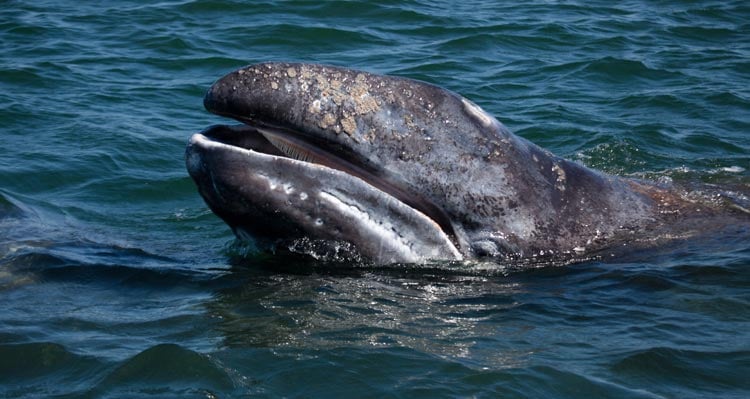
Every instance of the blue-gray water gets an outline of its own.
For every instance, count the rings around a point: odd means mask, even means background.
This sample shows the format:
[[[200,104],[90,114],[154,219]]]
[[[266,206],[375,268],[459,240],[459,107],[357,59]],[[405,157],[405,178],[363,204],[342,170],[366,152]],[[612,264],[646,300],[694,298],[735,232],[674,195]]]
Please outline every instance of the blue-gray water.
[[[3,2],[0,8],[0,397],[410,397],[501,397],[746,398],[750,396],[750,231],[730,226],[720,234],[612,259],[529,270],[450,270],[334,268],[243,254],[226,226],[208,211],[184,169],[183,154],[188,135],[221,120],[202,109],[202,95],[210,84],[225,73],[251,62],[282,60],[327,63],[426,80],[466,95],[517,133],[556,153],[610,173],[667,181],[700,182],[747,189],[750,182],[750,7],[746,1],[509,2],[395,1],[250,1]]]

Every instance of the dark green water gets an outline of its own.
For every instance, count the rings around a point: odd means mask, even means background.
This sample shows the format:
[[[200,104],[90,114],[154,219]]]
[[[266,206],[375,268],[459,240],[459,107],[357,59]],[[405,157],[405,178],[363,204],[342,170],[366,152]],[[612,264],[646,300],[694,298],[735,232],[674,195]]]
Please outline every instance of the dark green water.
[[[522,271],[497,266],[467,274],[456,270],[331,268],[270,258],[244,257],[226,226],[208,211],[184,169],[183,150],[190,134],[221,120],[202,110],[202,94],[217,77],[253,61],[286,60],[327,63],[426,80],[466,95],[517,133],[558,154],[611,173],[668,181],[712,183],[730,189],[743,201],[750,182],[750,9],[745,1],[579,2],[399,2],[217,1],[29,2],[5,1],[0,8],[0,375],[0,397],[323,397],[746,398],[750,396],[750,233],[745,226],[727,226],[721,233],[619,258]]]

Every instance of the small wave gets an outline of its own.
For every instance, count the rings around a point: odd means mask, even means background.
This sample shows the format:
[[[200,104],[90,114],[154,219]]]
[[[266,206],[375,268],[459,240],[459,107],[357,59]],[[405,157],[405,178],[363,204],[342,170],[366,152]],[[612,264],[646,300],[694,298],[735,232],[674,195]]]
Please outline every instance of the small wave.
[[[18,393],[36,391],[51,395],[113,396],[121,397],[134,396],[182,397],[186,395],[199,395],[203,397],[215,397],[213,392],[231,392],[236,385],[228,371],[210,357],[174,344],[161,344],[153,346],[118,364],[105,363],[94,358],[77,354],[56,343],[41,342],[33,343],[0,345],[0,391],[13,397]]]
[[[58,282],[62,281],[109,286],[128,287],[143,287],[147,286],[164,288],[178,286],[184,288],[209,282],[221,274],[214,270],[198,270],[188,267],[178,267],[172,262],[164,262],[149,255],[144,256],[137,251],[135,255],[126,253],[112,254],[117,263],[81,263],[75,254],[72,259],[53,249],[44,251],[36,247],[21,249],[18,254],[8,255],[0,260],[0,290],[14,288],[28,284],[43,282]]]
[[[699,42],[718,43],[723,44],[740,40],[742,40],[742,36],[740,36],[738,31],[722,27],[696,26],[675,26],[666,29],[668,33],[672,35],[677,39],[687,39]]]
[[[267,27],[269,34],[264,37],[256,39],[254,45],[259,46],[303,46],[306,44],[313,45],[320,51],[336,48],[336,43],[341,42],[355,42],[359,43],[363,46],[369,43],[374,43],[385,44],[384,39],[379,36],[375,32],[341,26],[337,27],[317,26],[301,26],[281,23]]]
[[[0,220],[8,218],[21,218],[27,213],[21,205],[21,204],[14,200],[8,195],[4,193],[0,190]]]
[[[732,165],[734,166],[724,167],[708,171],[708,173],[713,174],[726,172],[727,173],[742,173],[746,171],[746,169],[740,166]]]
[[[730,352],[708,352],[680,349],[668,347],[657,347],[630,353],[612,365],[612,370],[627,379],[642,384],[656,387],[668,385],[674,387],[683,387],[693,394],[697,391],[702,392],[708,397],[716,395],[724,396],[731,391],[738,393],[738,387],[750,388],[747,379],[746,370],[738,365],[747,363],[750,358],[750,352],[741,350]],[[671,394],[681,396],[677,393],[671,392]]]
[[[94,358],[73,353],[60,344],[48,342],[37,342],[35,343],[5,344],[0,345],[0,392],[11,393],[15,391],[26,392],[40,379],[44,382],[37,389],[43,388],[47,394],[62,394],[67,393],[79,386],[86,386],[90,381],[105,364]]]
[[[200,393],[212,397],[207,394],[216,391],[230,391],[234,386],[233,380],[223,367],[218,364],[209,357],[185,348],[175,344],[160,344],[145,350],[120,364],[92,389],[90,393],[120,396],[149,394],[158,392],[160,396],[175,396]],[[171,388],[176,386],[180,388]]]
[[[652,273],[645,271],[631,272],[624,270],[614,270],[595,277],[598,288],[604,291],[616,290],[621,289],[631,291],[656,292],[672,290],[679,286],[678,282],[661,273]]]
[[[677,77],[682,74],[678,72],[672,72],[648,66],[645,62],[638,60],[616,58],[609,56],[589,61],[582,72],[589,74],[591,78],[597,79],[607,83],[626,83],[631,85],[636,81],[661,81]]]
[[[682,96],[671,93],[650,93],[646,94],[640,93],[629,94],[619,98],[614,98],[613,103],[619,108],[630,110],[644,109],[645,110],[661,109],[670,110],[691,110],[691,114],[697,115],[704,111],[694,103],[690,102]]]
[[[645,390],[636,390],[592,376],[570,370],[563,370],[549,366],[537,366],[521,371],[516,371],[509,373],[512,381],[516,389],[506,392],[502,389],[498,390],[506,394],[497,396],[528,397],[587,398],[621,397],[636,398],[653,398],[658,397]]]
[[[83,239],[75,241],[59,241],[54,237],[44,240],[15,240],[0,244],[0,290],[13,289],[32,284],[66,281],[70,282],[108,286],[137,287],[150,286],[163,288],[177,286],[189,287],[195,284],[199,285],[223,275],[225,271],[208,268],[194,267],[171,258],[152,254],[138,248],[123,247],[96,243]]]
[[[729,91],[718,91],[720,92],[708,93],[705,99],[713,105],[718,107],[722,107],[722,110],[726,110],[728,106],[733,108],[739,112],[745,112],[750,106],[750,100],[735,92]]]

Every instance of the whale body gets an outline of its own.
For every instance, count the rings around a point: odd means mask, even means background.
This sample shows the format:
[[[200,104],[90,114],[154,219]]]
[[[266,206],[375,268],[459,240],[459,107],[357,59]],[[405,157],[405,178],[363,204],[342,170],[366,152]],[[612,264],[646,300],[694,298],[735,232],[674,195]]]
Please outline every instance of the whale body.
[[[692,202],[670,189],[647,182],[603,174],[557,156],[516,135],[470,100],[450,91],[425,82],[326,65],[272,62],[246,66],[219,79],[206,93],[203,105],[212,113],[238,120],[240,125],[214,125],[191,137],[186,152],[187,169],[209,207],[230,226],[238,237],[256,239],[272,245],[306,242],[342,244],[370,262],[380,264],[425,262],[435,260],[554,258],[570,259],[631,243],[653,242],[675,228],[700,230],[699,224],[687,223],[685,215],[722,213],[706,204]]]

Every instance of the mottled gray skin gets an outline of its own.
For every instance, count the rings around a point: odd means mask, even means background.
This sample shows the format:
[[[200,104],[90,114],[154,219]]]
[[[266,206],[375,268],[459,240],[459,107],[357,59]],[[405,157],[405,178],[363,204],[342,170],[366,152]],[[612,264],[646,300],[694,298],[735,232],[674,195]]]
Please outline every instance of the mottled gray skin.
[[[339,171],[325,179],[307,164],[278,157],[249,164],[240,153],[215,148],[207,155],[211,146],[194,137],[188,148],[188,167],[207,203],[237,232],[247,229],[256,235],[269,234],[274,237],[309,236],[351,242],[366,257],[378,263],[425,261],[429,259],[469,259],[487,257],[521,258],[567,254],[578,255],[632,240],[634,232],[663,224],[673,208],[686,205],[673,194],[646,184],[599,173],[558,157],[517,136],[470,101],[454,93],[430,84],[400,77],[384,76],[331,66],[284,63],[269,63],[247,66],[218,80],[205,95],[205,106],[209,111],[253,125],[284,132],[324,148],[418,199],[413,202],[427,203],[425,210],[416,211],[413,203],[393,215],[377,207],[379,197],[398,202],[399,195],[390,196],[363,182],[355,188],[350,182],[360,179]],[[367,245],[374,231],[359,234],[351,215],[336,217],[332,207],[315,214],[315,205],[310,205],[303,216],[295,213],[301,205],[288,203],[287,198],[270,199],[268,186],[252,183],[248,170],[269,172],[266,160],[284,164],[275,169],[279,179],[301,179],[293,176],[308,176],[305,181],[291,182],[307,192],[352,187],[347,195],[361,209],[373,207],[372,219],[408,236],[412,255],[385,253],[393,249],[386,245]],[[347,232],[331,235],[305,221],[309,219],[325,219],[325,226]],[[272,233],[251,227],[260,223],[278,229]],[[413,214],[428,214],[435,223],[423,220]],[[428,235],[425,244],[411,236]],[[420,219],[418,228],[404,221]],[[455,249],[440,236],[443,230]]]

